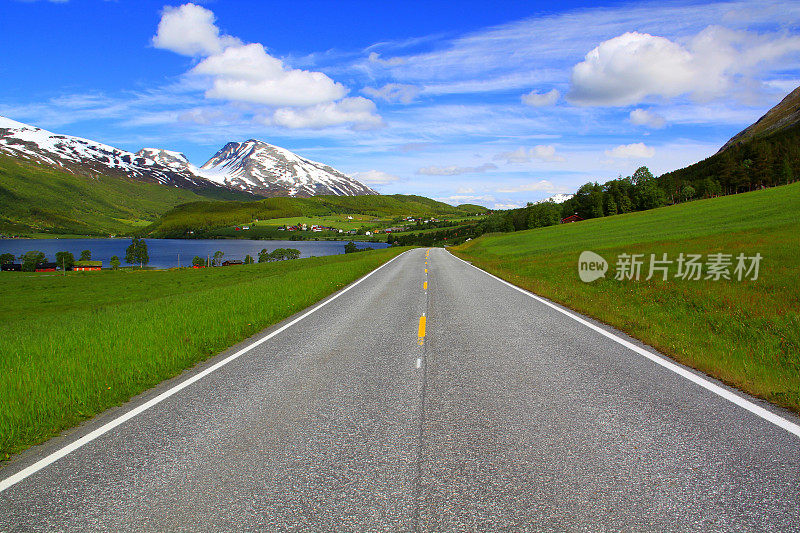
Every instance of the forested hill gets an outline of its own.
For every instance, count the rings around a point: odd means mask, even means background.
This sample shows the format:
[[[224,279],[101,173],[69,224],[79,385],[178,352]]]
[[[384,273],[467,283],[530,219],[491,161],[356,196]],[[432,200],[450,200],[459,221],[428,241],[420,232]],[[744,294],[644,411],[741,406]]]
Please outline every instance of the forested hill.
[[[674,198],[686,185],[694,188],[697,197],[708,197],[723,194],[730,194],[795,182],[800,174],[800,122],[763,136],[754,136],[744,141],[733,144],[709,158],[682,169],[667,173],[658,178],[661,187]]]
[[[265,220],[289,217],[311,217],[338,214],[358,214],[376,217],[415,216],[430,216],[453,217],[483,214],[488,210],[484,207],[470,204],[454,206],[421,196],[396,194],[390,195],[337,196],[324,195],[305,198],[277,197],[251,202],[228,202],[210,201],[194,202],[175,207],[164,215],[154,224],[145,230],[147,236],[168,237],[184,236],[189,232],[252,222],[256,220]]]

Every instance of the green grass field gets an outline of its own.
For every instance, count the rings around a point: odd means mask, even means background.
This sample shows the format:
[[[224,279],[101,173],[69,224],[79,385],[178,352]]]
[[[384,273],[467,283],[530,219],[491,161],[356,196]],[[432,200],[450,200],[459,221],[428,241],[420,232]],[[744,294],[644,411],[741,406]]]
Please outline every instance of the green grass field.
[[[487,235],[451,249],[457,255],[502,278],[622,330],[683,363],[776,404],[800,412],[800,230],[800,183],[787,186],[694,202],[653,210],[513,233]],[[620,254],[646,253],[645,269],[651,254],[667,254],[673,261],[681,253],[725,253],[763,256],[758,280],[683,280],[672,277],[677,271],[673,264],[669,280],[614,280],[616,258]],[[578,277],[578,256],[585,249],[601,254],[610,264],[605,278],[585,284]]]
[[[0,406],[0,459],[46,439],[114,405],[118,405],[158,383],[309,306],[365,274],[405,250],[396,248],[371,252],[222,268],[157,271],[107,271],[66,275],[0,273]]]

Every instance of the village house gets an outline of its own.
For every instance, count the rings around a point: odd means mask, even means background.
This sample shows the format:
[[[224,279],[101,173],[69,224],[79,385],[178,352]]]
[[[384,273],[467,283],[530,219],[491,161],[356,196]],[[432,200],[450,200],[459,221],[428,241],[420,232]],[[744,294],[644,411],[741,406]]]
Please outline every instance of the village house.
[[[102,268],[102,261],[86,260],[82,261],[75,261],[72,271],[100,271]]]
[[[576,214],[571,215],[560,220],[562,224],[583,221],[581,220],[585,220],[581,217],[576,213]]]

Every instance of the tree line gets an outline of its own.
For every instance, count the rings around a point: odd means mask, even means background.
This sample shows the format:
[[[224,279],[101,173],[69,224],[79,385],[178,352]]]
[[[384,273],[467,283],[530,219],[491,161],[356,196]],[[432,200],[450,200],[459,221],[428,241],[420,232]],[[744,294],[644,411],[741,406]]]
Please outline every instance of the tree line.
[[[709,198],[794,183],[800,175],[800,125],[766,136],[735,144],[696,164],[655,177],[646,166],[640,167],[630,176],[609,180],[604,183],[590,182],[581,186],[572,198],[560,204],[551,201],[528,205],[522,208],[494,212],[478,223],[438,232],[403,235],[389,235],[386,240],[391,244],[433,246],[457,244],[486,233],[519,231],[558,224],[564,219],[572,215],[587,219],[647,210],[697,199]]]

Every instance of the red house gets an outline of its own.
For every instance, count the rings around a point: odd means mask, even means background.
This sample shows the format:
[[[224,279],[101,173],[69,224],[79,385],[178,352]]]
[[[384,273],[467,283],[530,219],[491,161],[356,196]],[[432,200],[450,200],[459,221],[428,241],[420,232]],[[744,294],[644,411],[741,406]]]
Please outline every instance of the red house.
[[[100,271],[102,268],[102,261],[95,261],[85,260],[83,261],[75,261],[72,271]]]
[[[576,214],[574,214],[562,219],[561,220],[562,225],[563,224],[581,221],[585,219]]]

